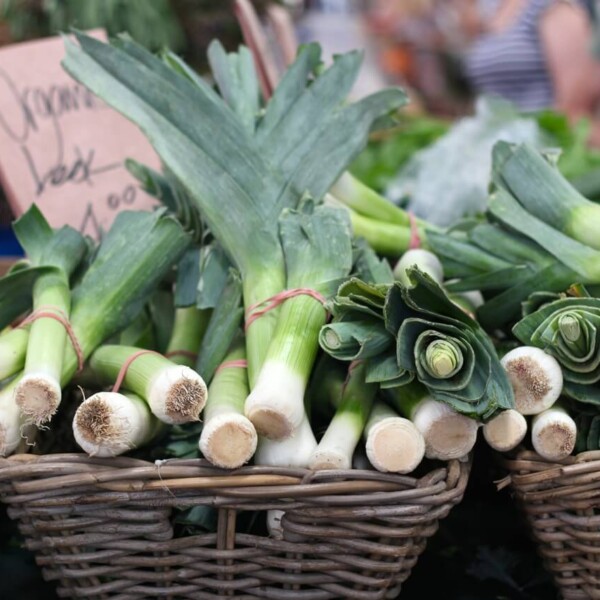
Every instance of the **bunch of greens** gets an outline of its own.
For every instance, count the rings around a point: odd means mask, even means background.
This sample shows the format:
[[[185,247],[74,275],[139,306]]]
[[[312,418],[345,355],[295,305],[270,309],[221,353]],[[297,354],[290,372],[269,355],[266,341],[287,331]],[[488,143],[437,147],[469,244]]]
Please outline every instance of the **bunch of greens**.
[[[320,339],[323,349],[335,358],[349,360],[360,358],[368,361],[366,380],[379,383],[384,387],[395,387],[417,379],[435,399],[445,402],[458,412],[477,418],[490,418],[499,410],[511,408],[513,404],[511,387],[487,335],[476,322],[450,300],[442,288],[427,275],[414,268],[408,272],[411,285],[405,286],[399,282],[389,286],[369,286],[357,280],[341,286],[331,308],[336,319],[322,330]]]

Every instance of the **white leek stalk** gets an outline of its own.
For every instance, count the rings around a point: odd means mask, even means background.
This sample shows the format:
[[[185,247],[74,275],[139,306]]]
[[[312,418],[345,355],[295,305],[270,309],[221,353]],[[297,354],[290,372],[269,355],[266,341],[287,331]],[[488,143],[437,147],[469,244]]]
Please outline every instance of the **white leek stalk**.
[[[396,409],[412,421],[425,440],[425,457],[432,459],[448,460],[462,458],[468,454],[474,446],[477,438],[478,422],[464,415],[459,414],[446,404],[432,399],[423,387],[415,384],[410,384],[404,386],[387,390],[388,396]]]
[[[140,446],[150,441],[158,431],[160,422],[152,416],[146,402],[137,395],[129,393],[125,394],[110,392],[100,392],[88,398],[78,407],[73,420],[73,431],[76,442],[86,452],[92,456],[107,457],[116,456]]]
[[[410,420],[400,417],[391,409],[379,401],[374,407],[365,428],[366,440],[366,451],[370,462],[378,470],[382,472],[391,472],[404,474],[412,472],[421,462],[425,453],[425,442],[421,434]]]
[[[309,461],[309,468],[313,470],[330,469],[350,469],[352,465],[352,459],[354,451],[361,438],[378,386],[374,384],[366,384],[365,379],[365,363],[358,363],[349,371],[347,380],[341,391],[341,398],[335,414],[330,424]]]
[[[3,380],[16,374],[23,369],[25,363],[29,333],[29,329],[24,327],[20,327],[6,331],[0,335],[0,380]]]
[[[323,305],[323,291],[330,295],[337,287],[331,284],[347,276],[352,266],[352,252],[349,224],[343,211],[306,201],[296,210],[284,211],[279,219],[280,235],[287,267],[287,285],[289,290],[301,290],[301,294],[287,298],[281,307],[276,327],[258,377],[246,402],[245,414],[251,420],[259,434],[274,440],[287,438],[299,427],[304,417],[304,395],[319,347],[318,341],[320,329],[326,323],[327,313]]]
[[[438,284],[442,285],[444,277],[443,267],[438,257],[428,250],[419,248],[408,250],[405,252],[395,266],[393,271],[395,279],[399,281],[406,286],[412,285],[409,279],[406,271],[411,267],[416,266],[420,270],[431,276]]]
[[[305,415],[301,422],[300,426],[294,430],[291,436],[282,440],[273,440],[262,437],[259,440],[258,446],[255,457],[255,463],[261,465],[307,468],[310,460],[317,446],[316,440],[307,417]]]
[[[15,399],[15,390],[18,380],[13,380],[0,391],[0,456],[7,456],[13,453],[17,448],[22,439],[22,430],[24,422]]]
[[[240,361],[245,359],[244,345],[241,341],[228,353],[223,363],[224,367],[216,372],[209,386],[207,403],[204,410],[204,423],[198,446],[202,453],[212,464],[224,468],[237,468],[248,462],[256,450],[257,436],[254,426],[244,415],[244,405],[248,392],[247,369],[240,366],[227,366],[230,361]]]
[[[47,421],[56,411],[61,400],[61,378],[65,345],[69,342],[65,324],[48,317],[41,316],[31,323],[24,374],[16,388],[16,401],[26,418],[37,425]],[[39,276],[33,287],[34,313],[41,310],[55,313],[66,320],[70,310],[70,290],[67,277],[64,272],[57,270],[50,273]]]
[[[133,392],[147,401],[153,414],[167,424],[179,424],[198,420],[207,398],[207,390],[203,378],[189,367],[177,365],[168,359],[156,353],[146,353],[140,355],[129,363],[123,382],[124,388]],[[114,383],[125,363],[141,350],[135,347],[112,345],[104,345],[96,350],[90,360],[90,366],[100,379],[108,383]]]
[[[563,379],[561,367],[556,359],[538,348],[530,346],[523,346],[512,350],[502,357],[501,363],[507,373],[514,391],[515,401],[515,407],[522,415],[535,415],[551,407],[560,396],[563,385]]]
[[[548,460],[560,460],[570,455],[574,451],[577,433],[577,428],[573,419],[569,416],[565,410],[559,407],[553,407],[542,412],[535,416],[532,422],[531,436],[534,449],[539,455]]]
[[[527,422],[524,416],[516,410],[510,409],[501,412],[483,426],[483,435],[489,446],[498,451],[505,452],[512,450],[520,444],[524,438],[527,432]]]

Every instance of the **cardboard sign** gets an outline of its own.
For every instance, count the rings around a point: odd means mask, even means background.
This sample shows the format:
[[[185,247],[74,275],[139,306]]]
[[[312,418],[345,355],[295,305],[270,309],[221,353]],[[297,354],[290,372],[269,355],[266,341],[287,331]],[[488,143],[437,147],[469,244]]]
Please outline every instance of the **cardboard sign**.
[[[135,126],[70,77],[60,65],[65,53],[63,39],[57,37],[0,48],[0,179],[15,215],[19,216],[35,201],[53,227],[68,224],[96,239],[109,228],[117,212],[126,209],[150,209],[157,202],[142,192],[136,181],[124,168],[124,159],[131,157],[156,169],[160,167],[160,161],[143,135]],[[95,37],[106,37],[100,32],[94,32]]]

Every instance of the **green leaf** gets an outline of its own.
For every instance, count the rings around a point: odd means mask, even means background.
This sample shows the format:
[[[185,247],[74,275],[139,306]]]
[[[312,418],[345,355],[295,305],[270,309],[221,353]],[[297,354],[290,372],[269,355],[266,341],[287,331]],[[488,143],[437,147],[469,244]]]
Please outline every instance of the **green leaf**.
[[[232,269],[229,273],[228,280],[222,291],[220,299],[214,309],[200,348],[196,367],[196,371],[201,374],[207,383],[211,381],[215,371],[224,359],[241,324],[243,315],[243,309],[241,305],[242,291],[241,280],[238,273]]]
[[[175,288],[175,307],[184,307],[191,306],[196,304],[197,291],[200,277],[200,248],[189,248],[179,262],[177,269],[177,278]]]
[[[201,309],[213,308],[217,305],[221,298],[222,292],[228,280],[231,264],[220,245],[213,241],[211,244],[203,246],[200,251],[200,257],[199,276],[196,293],[196,306]]]
[[[233,53],[227,54],[220,42],[212,41],[208,48],[208,58],[212,73],[219,88],[221,95],[249,132],[254,133],[256,120],[259,110],[259,86],[252,55],[246,47],[241,46],[238,54]]]
[[[589,281],[593,282],[600,280],[600,252],[570,238],[527,212],[507,191],[499,189],[489,200],[489,211],[497,218],[510,227],[535,241],[562,263]]]

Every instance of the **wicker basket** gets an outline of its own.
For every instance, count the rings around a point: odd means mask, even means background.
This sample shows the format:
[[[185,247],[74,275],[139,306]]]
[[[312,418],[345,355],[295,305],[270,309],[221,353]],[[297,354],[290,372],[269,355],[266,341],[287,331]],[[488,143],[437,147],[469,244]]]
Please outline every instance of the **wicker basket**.
[[[563,598],[567,600],[600,599],[600,451],[587,452],[556,462],[547,461],[532,451],[521,451],[512,459],[502,461],[511,474],[500,486],[510,484],[529,523],[546,567],[550,570]]]
[[[471,464],[453,461],[418,478],[365,471],[320,471],[247,466],[234,472],[224,472],[201,460],[172,460],[154,464],[130,458],[96,459],[76,454],[34,456],[18,455],[0,461],[0,493],[12,519],[17,519],[28,548],[34,551],[46,579],[57,580],[60,597],[121,600],[146,598],[193,599],[228,597],[298,600],[394,598],[443,517],[462,499]],[[218,515],[217,532],[177,538],[170,518],[174,507],[185,508],[198,505],[214,506]],[[284,508],[284,540],[236,532],[236,522],[249,512]]]

